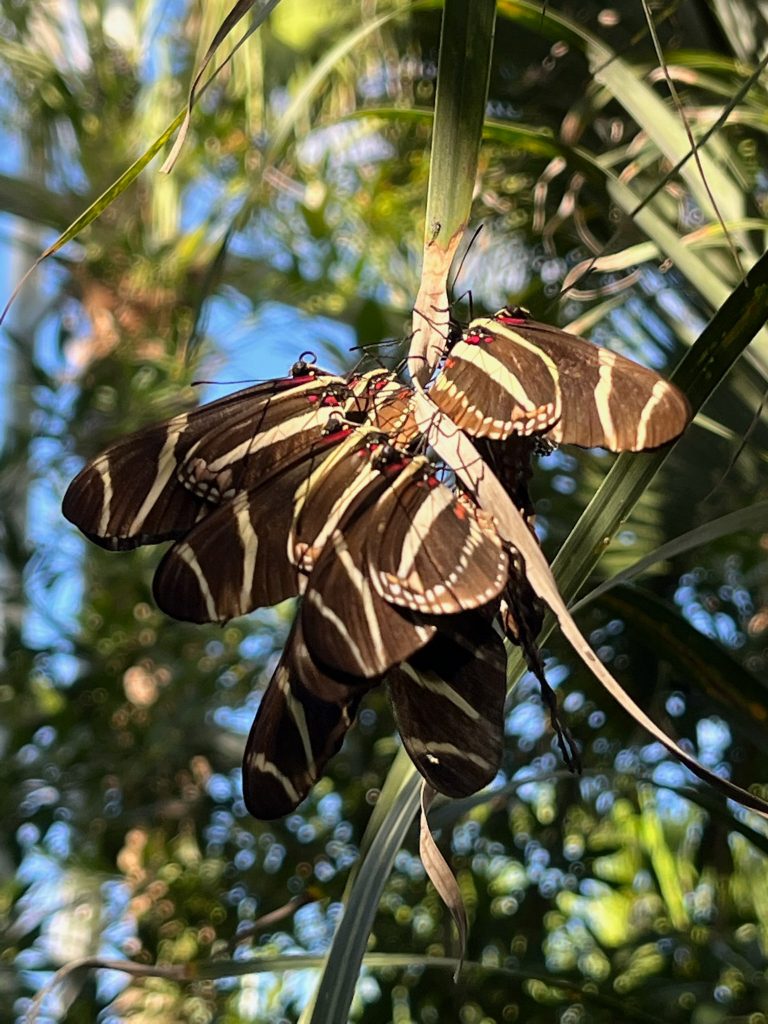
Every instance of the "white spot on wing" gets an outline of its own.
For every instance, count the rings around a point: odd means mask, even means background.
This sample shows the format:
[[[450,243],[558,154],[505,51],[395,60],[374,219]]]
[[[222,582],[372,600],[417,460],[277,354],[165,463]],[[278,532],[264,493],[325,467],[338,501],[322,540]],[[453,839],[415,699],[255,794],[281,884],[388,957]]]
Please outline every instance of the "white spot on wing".
[[[441,743],[426,741],[412,737],[407,737],[409,746],[414,754],[424,756],[435,764],[440,762],[440,754],[470,762],[485,771],[491,771],[495,766],[480,755],[472,751],[460,748],[450,743],[445,742]]]

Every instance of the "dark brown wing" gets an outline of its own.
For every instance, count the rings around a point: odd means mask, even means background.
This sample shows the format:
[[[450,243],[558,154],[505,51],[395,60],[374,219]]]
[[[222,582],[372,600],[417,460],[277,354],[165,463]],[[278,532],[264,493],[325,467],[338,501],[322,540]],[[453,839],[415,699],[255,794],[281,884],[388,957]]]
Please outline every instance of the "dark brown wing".
[[[600,447],[615,451],[636,451],[655,448],[672,440],[681,434],[690,419],[690,406],[681,391],[654,371],[607,349],[546,324],[532,320],[516,323],[508,317],[498,320],[499,330],[533,343],[553,361],[559,375],[561,395],[561,417],[544,435],[553,441],[585,447]]]
[[[472,612],[440,620],[438,633],[427,645],[386,676],[395,717],[404,745],[418,770],[433,788],[451,797],[467,797],[492,781],[499,769],[503,750],[506,683],[506,660],[502,641],[483,613]]]
[[[474,321],[460,340],[452,347],[431,391],[434,402],[463,428],[475,436],[502,439],[512,435],[542,433],[552,441],[619,451],[654,448],[681,434],[691,416],[688,404],[681,392],[655,372],[617,354],[551,326],[537,322],[520,310],[503,310],[494,317]]]
[[[560,381],[557,367],[538,347],[521,336],[514,337],[491,318],[474,320],[463,337],[452,345],[430,392],[430,397],[456,424],[473,436],[503,439],[515,434],[529,435],[552,427],[560,418]]]
[[[469,501],[461,501],[435,477],[433,468],[425,457],[417,457],[400,474],[380,501],[377,513],[377,533],[372,533],[367,547],[369,571],[377,591],[389,602],[425,614],[450,614],[487,604],[503,589],[507,576],[507,556],[496,533],[481,526]]]
[[[367,686],[330,700],[320,699],[302,683],[296,661],[297,641],[292,633],[262,700],[246,744],[243,762],[243,790],[246,807],[254,817],[267,820],[281,817],[293,811],[306,796],[319,777],[328,761],[340,748]]]
[[[209,468],[203,437],[219,435],[233,420],[248,421],[251,438],[264,422],[282,422],[285,431],[289,419],[308,403],[317,402],[332,389],[341,386],[339,378],[304,376],[271,381],[243,390],[157,425],[142,429],[118,441],[86,465],[70,485],[63,500],[63,514],[90,539],[107,549],[120,550],[181,537],[203,516],[232,482],[233,465]],[[198,452],[191,462],[186,462],[192,449]]]
[[[310,450],[280,466],[258,487],[240,494],[216,508],[166,553],[155,573],[153,591],[158,606],[170,616],[184,621],[203,622],[224,621],[262,606],[268,606],[299,594],[301,582],[289,549],[289,534],[292,522],[291,515],[295,493],[344,435],[341,431],[322,439]]]
[[[334,670],[369,678],[382,675],[391,666],[406,659],[428,641],[434,632],[434,627],[419,622],[381,598],[372,585],[368,567],[367,543],[378,535],[383,517],[381,499],[385,499],[392,480],[408,463],[405,457],[402,462],[387,465],[349,507],[325,544],[310,576],[301,610],[304,639],[313,658]]]

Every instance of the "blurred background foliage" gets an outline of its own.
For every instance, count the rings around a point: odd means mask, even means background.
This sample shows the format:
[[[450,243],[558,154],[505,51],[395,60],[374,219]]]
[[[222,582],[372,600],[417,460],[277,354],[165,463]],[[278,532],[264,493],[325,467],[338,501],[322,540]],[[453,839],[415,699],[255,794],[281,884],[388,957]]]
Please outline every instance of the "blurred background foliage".
[[[282,1],[205,93],[173,175],[160,176],[156,163],[26,283],[6,322],[2,354],[0,513],[3,616],[0,688],[0,1019],[21,1020],[33,995],[62,964],[93,955],[168,965],[213,965],[206,978],[189,983],[96,971],[46,1001],[39,1020],[294,1021],[315,985],[310,970],[228,975],[227,963],[324,952],[339,916],[342,891],[398,742],[383,691],[372,692],[342,751],[301,809],[282,822],[258,823],[247,817],[239,791],[243,742],[291,617],[283,607],[210,629],[172,623],[153,607],[149,588],[156,550],[116,556],[88,546],[59,517],[60,496],[81,463],[117,435],[220,392],[192,381],[264,378],[282,373],[303,349],[341,369],[386,337],[400,343],[371,350],[398,359],[418,282],[440,17],[440,5]],[[510,697],[504,769],[490,791],[436,808],[435,819],[470,911],[469,965],[456,986],[416,957],[452,953],[447,915],[423,876],[415,826],[387,881],[369,950],[399,955],[399,966],[363,971],[349,1019],[370,1022],[715,1022],[768,1020],[768,840],[763,822],[707,792],[614,708],[557,637],[547,647],[549,673],[584,750],[584,776],[570,777],[556,755],[534,682],[525,676]],[[501,0],[473,223],[484,227],[464,262],[455,294],[490,312],[509,299],[666,371],[764,247],[768,219],[768,81],[759,66],[768,49],[766,5],[746,0],[671,0],[650,10],[679,100],[675,107],[638,0],[552,0],[546,5]],[[683,551],[579,611],[580,627],[630,693],[709,767],[764,787],[768,701],[768,545],[765,392],[768,349],[760,337],[706,407],[606,553],[594,582],[610,577],[660,544],[729,513],[755,505],[751,528]],[[195,67],[228,9],[224,2],[90,0],[0,1],[0,208],[9,282],[144,151],[181,108]],[[541,459],[533,482],[542,539],[551,558],[607,470],[609,456],[568,450]],[[682,124],[698,139],[728,113],[701,156],[710,196],[694,160],[664,179],[689,146]],[[570,270],[595,258],[591,271],[561,298]],[[636,217],[633,208],[662,181],[664,185]],[[282,920],[259,919],[289,904]]]

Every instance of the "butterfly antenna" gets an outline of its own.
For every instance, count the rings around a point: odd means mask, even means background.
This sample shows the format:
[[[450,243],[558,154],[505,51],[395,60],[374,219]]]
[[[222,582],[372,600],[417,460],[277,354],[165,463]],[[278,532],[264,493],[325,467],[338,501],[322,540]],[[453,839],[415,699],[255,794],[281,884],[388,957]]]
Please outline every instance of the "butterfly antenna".
[[[459,278],[463,270],[465,262],[480,233],[483,229],[484,225],[481,223],[475,230],[461,258],[460,263],[452,282],[449,284],[448,289],[449,294],[452,294],[457,284]],[[471,294],[471,292],[467,292],[466,294]]]

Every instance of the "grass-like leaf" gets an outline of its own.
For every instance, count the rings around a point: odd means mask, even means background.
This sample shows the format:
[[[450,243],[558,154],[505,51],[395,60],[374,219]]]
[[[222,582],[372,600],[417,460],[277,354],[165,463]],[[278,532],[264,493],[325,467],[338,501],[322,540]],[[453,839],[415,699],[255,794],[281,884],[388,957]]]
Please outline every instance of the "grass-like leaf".
[[[768,531],[768,501],[762,501],[705,523],[660,546],[627,568],[600,584],[571,606],[571,611],[576,612],[588,603],[592,602],[619,585],[627,583],[644,573],[647,568],[725,536],[743,531],[758,532]]]

